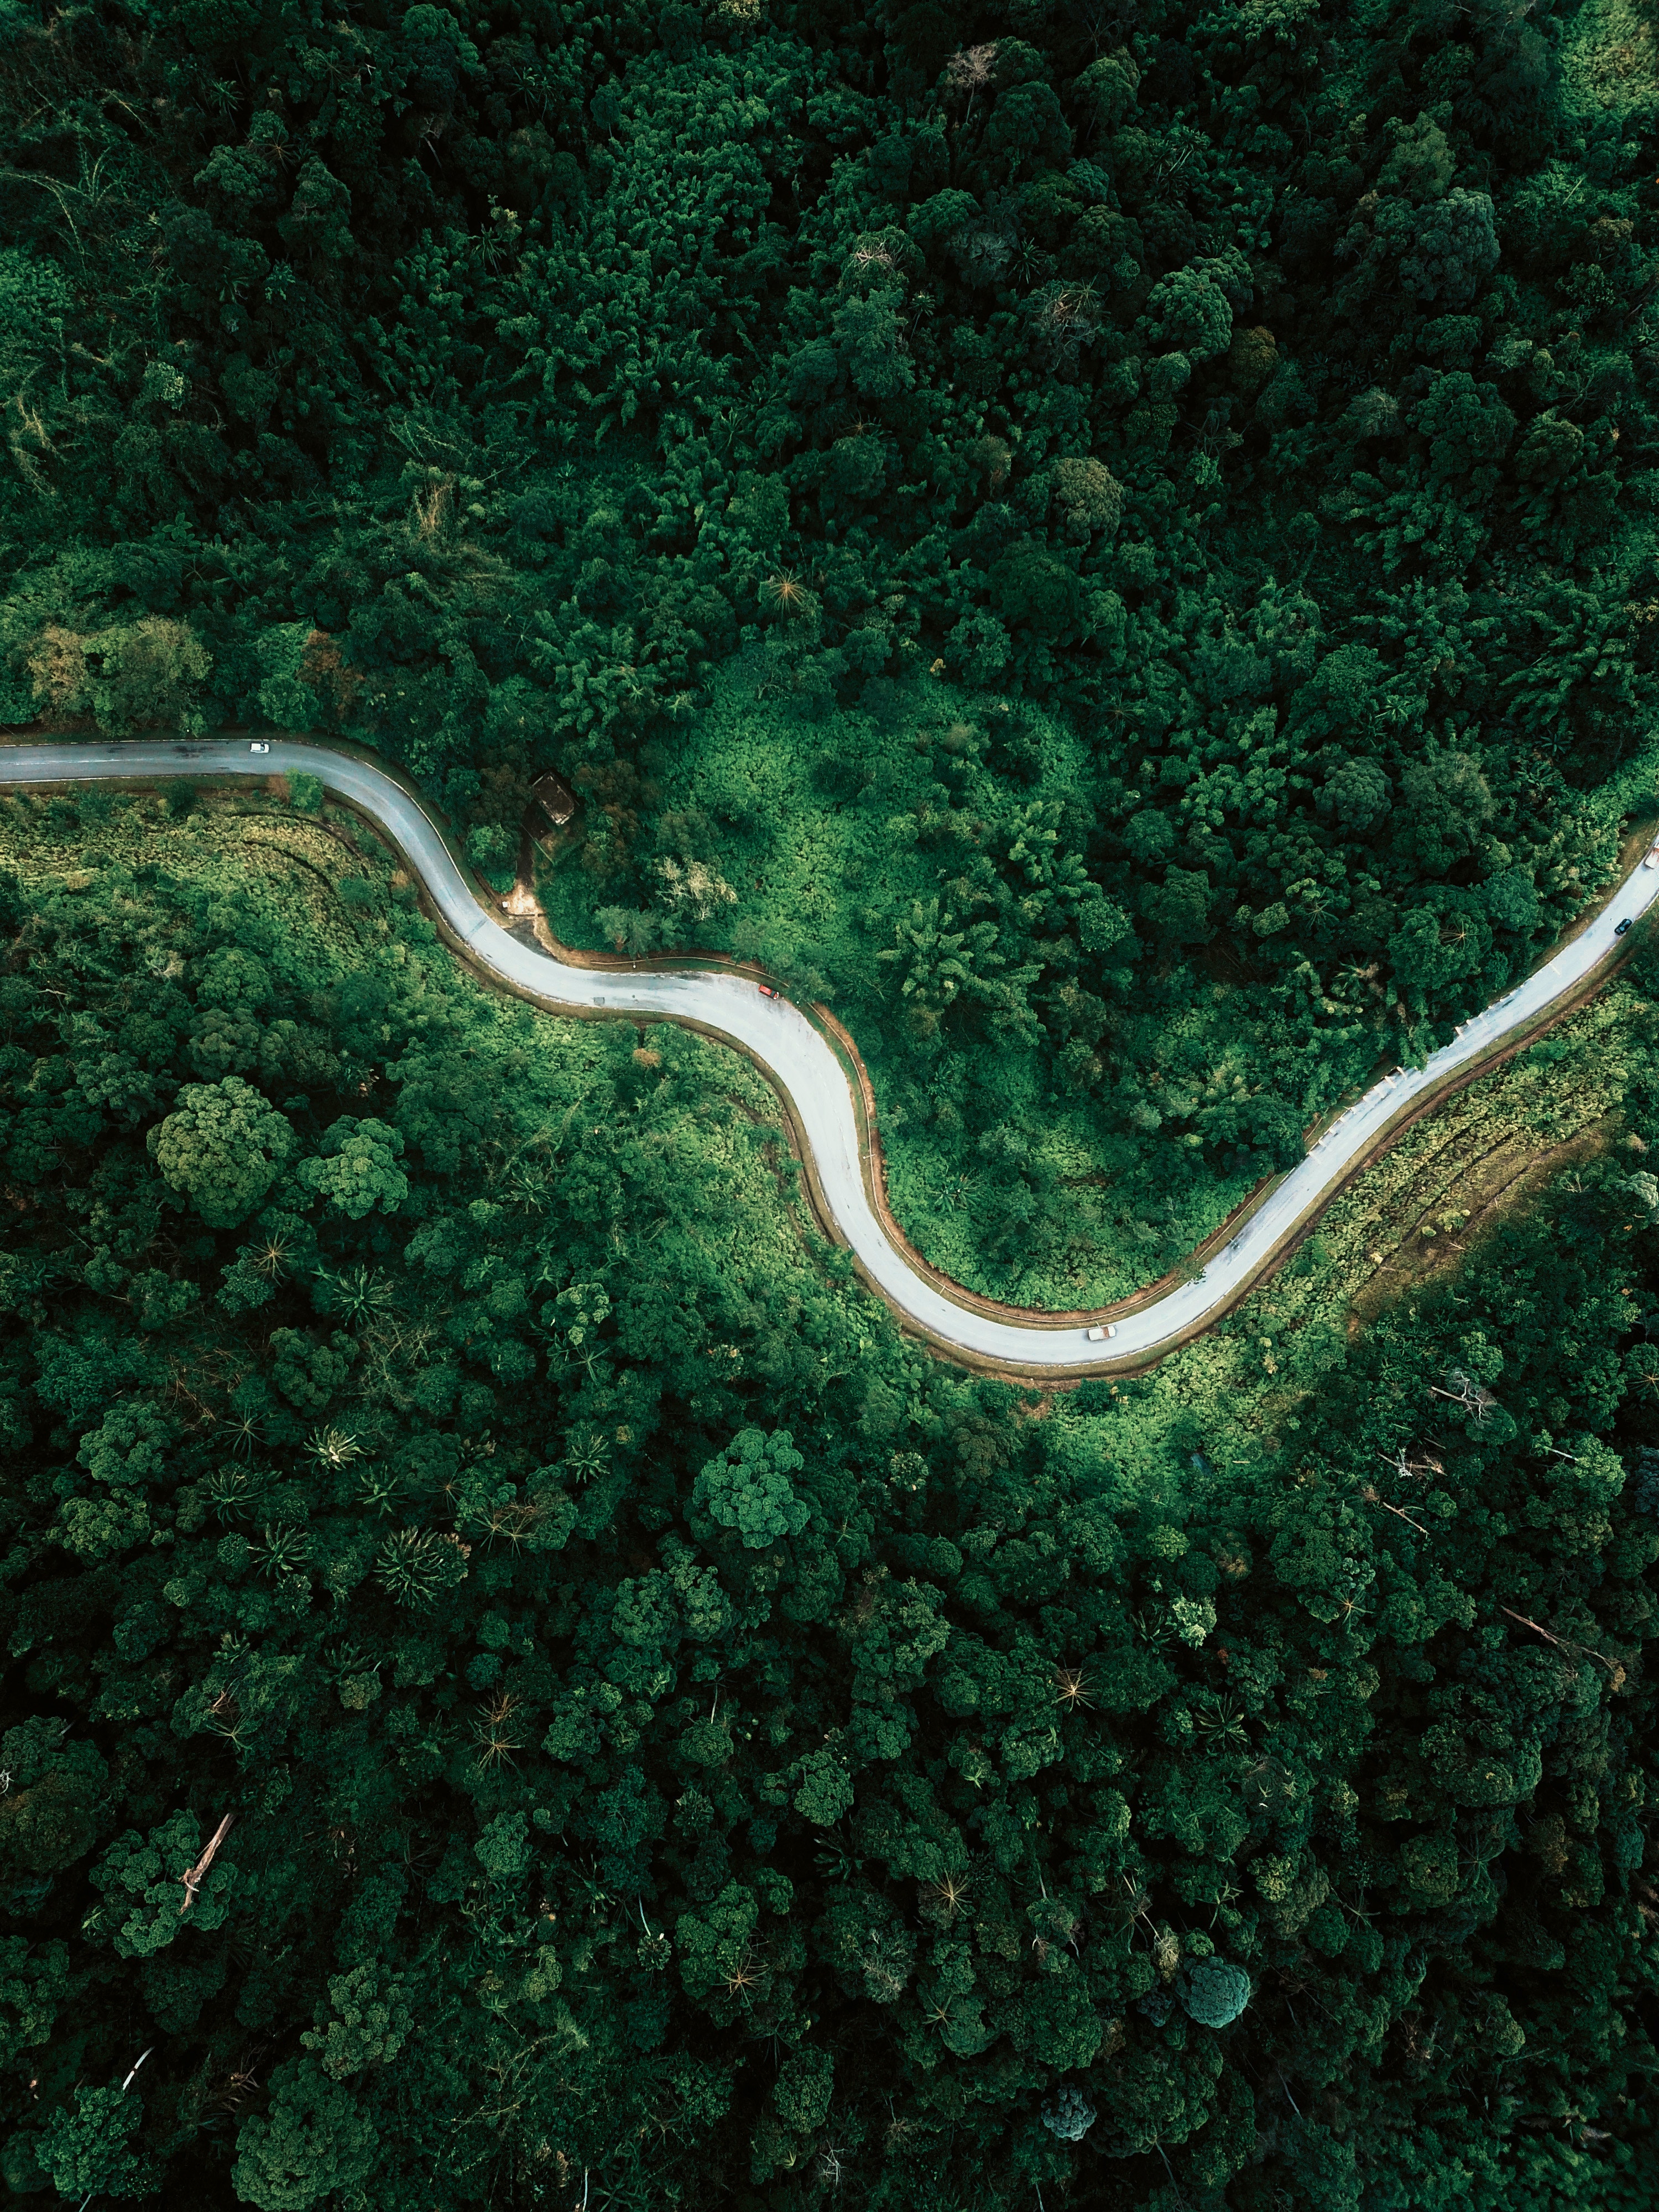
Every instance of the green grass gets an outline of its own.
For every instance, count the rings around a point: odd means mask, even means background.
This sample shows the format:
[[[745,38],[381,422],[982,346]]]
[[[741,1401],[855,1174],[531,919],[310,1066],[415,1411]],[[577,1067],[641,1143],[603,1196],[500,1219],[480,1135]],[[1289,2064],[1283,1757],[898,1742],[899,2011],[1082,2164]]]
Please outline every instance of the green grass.
[[[639,848],[643,878],[664,896],[663,861],[702,861],[710,878],[701,910],[681,908],[679,945],[758,959],[801,998],[825,997],[852,1032],[872,1075],[895,1216],[923,1256],[965,1287],[1022,1305],[1061,1308],[1103,1303],[1152,1279],[1218,1224],[1255,1184],[1252,1173],[1221,1177],[1173,1155],[1176,1140],[1117,1127],[1098,1097],[1080,1097],[1056,1083],[1050,1047],[1003,1032],[925,1059],[914,1049],[896,969],[877,957],[893,942],[894,923],[974,857],[972,843],[937,841],[950,775],[979,732],[999,772],[976,777],[972,797],[1006,811],[1041,798],[1088,819],[1087,792],[1097,772],[1084,744],[1067,726],[1027,707],[1019,713],[929,677],[899,690],[888,716],[842,708],[814,720],[758,694],[765,672],[757,655],[727,665],[710,699],[654,757],[656,846]],[[1235,991],[1213,978],[1171,996],[1148,976],[1146,1008],[1120,1029],[1119,1050],[1146,1065],[1204,1073],[1227,1065]],[[593,950],[606,944],[596,915],[621,895],[586,872],[574,840],[542,876],[549,925],[562,941]],[[976,820],[957,792],[957,819]]]

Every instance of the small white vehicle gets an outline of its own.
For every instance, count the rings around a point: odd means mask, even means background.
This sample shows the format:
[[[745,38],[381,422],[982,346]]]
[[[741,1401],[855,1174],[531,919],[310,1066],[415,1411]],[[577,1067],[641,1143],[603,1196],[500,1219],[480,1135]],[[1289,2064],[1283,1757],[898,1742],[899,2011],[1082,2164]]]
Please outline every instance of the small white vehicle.
[[[1085,1331],[1086,1340],[1093,1343],[1099,1343],[1115,1338],[1118,1332],[1115,1324],[1093,1325]]]
[[[1643,864],[1645,868],[1650,869],[1659,866],[1659,843],[1656,843],[1649,851],[1645,857]]]
[[[270,750],[270,744],[268,741],[256,741],[250,742],[250,753],[254,754],[268,754]]]

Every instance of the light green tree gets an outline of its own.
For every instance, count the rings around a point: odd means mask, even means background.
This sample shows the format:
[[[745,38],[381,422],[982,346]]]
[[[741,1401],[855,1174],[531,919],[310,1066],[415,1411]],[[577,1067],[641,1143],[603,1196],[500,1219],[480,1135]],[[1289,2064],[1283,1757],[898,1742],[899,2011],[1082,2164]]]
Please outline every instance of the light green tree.
[[[1115,530],[1122,514],[1123,489],[1102,462],[1091,457],[1062,457],[1054,465],[1054,497],[1066,523],[1067,536],[1075,542],[1085,542],[1095,532]]]
[[[403,1134],[377,1119],[362,1120],[343,1115],[330,1128],[320,1156],[303,1162],[297,1171],[300,1182],[354,1221],[364,1218],[378,1206],[386,1213],[394,1213],[409,1192],[408,1176],[398,1164],[405,1147]]]
[[[895,925],[895,945],[876,955],[880,963],[903,966],[901,994],[927,1029],[936,1028],[939,1015],[961,998],[982,999],[994,995],[993,972],[1006,966],[1006,958],[998,950],[998,927],[991,921],[957,924],[957,917],[935,898],[913,901],[910,914]],[[1028,981],[1037,971],[1020,971]],[[995,978],[1003,984],[1015,978]]]
[[[168,1946],[181,1934],[210,1932],[223,1924],[229,1910],[237,1871],[222,1853],[216,1854],[187,1892],[184,1877],[200,1869],[204,1839],[197,1816],[181,1808],[144,1838],[131,1829],[114,1839],[90,1877],[106,1899],[88,1924],[100,1936],[107,1936],[122,1958],[147,1958]],[[191,1899],[188,1916],[181,1909],[187,1896]]]
[[[763,1549],[782,1537],[797,1535],[807,1526],[811,1509],[796,1496],[788,1478],[805,1465],[787,1429],[768,1433],[751,1427],[740,1431],[717,1458],[706,1464],[694,1483],[693,1502],[704,1506],[719,1525],[738,1532],[745,1548]]]
[[[240,1077],[228,1076],[212,1085],[183,1086],[174,1111],[149,1133],[148,1147],[167,1182],[190,1199],[200,1218],[211,1227],[224,1228],[239,1224],[263,1200],[295,1148],[294,1131],[286,1118]]]
[[[415,2026],[405,1983],[374,1963],[366,1963],[346,1973],[329,1978],[327,2007],[318,2006],[316,2028],[304,2032],[300,2040],[307,2048],[319,2052],[323,2068],[333,2081],[343,2081],[372,2065],[386,2063],[395,2057]]]

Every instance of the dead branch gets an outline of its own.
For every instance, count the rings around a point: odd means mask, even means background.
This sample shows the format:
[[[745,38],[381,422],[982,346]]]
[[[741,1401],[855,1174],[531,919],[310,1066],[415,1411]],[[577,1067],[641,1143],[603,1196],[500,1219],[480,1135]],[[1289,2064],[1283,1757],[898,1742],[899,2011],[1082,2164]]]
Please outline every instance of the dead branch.
[[[1578,1653],[1594,1658],[1607,1669],[1617,1686],[1625,1680],[1626,1670],[1623,1665],[1583,1644],[1560,1637],[1530,1618],[1522,1615],[1506,1606],[1499,1608],[1514,1620],[1538,1633],[1554,1646],[1571,1653]]]
[[[223,1818],[197,1862],[183,1877],[185,1894],[179,1908],[181,1917],[189,1911],[204,1883],[208,1871],[217,1851],[233,1824],[234,1816],[228,1813]]]

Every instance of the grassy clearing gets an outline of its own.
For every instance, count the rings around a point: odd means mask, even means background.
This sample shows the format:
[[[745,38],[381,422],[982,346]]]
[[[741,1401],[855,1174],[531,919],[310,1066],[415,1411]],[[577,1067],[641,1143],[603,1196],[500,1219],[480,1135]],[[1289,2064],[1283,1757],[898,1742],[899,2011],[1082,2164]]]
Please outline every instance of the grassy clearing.
[[[1051,1037],[1035,1027],[945,1028],[936,1047],[917,1038],[915,1006],[902,991],[907,963],[886,959],[898,925],[937,900],[973,913],[948,887],[1006,846],[1023,811],[1039,803],[1054,810],[1061,842],[1079,846],[1087,836],[1095,764],[1074,731],[1036,710],[973,697],[938,679],[896,693],[890,713],[834,709],[814,720],[757,696],[756,665],[738,660],[717,682],[711,703],[654,755],[654,849],[634,854],[639,878],[653,886],[650,950],[691,947],[759,960],[800,997],[826,999],[852,1032],[872,1076],[894,1213],[929,1262],[965,1286],[1015,1304],[1049,1309],[1106,1303],[1153,1279],[1222,1221],[1256,1182],[1263,1163],[1242,1157],[1230,1172],[1191,1153],[1192,1139],[1134,1126],[1134,1109],[1115,1077],[1076,1087],[1066,1081]],[[1231,1083],[1247,1055],[1245,996],[1225,973],[1123,964],[1127,946],[1082,954],[1078,984],[1113,1001],[1113,1062],[1199,1093]],[[619,894],[612,879],[594,876],[592,837],[574,836],[538,870],[538,889],[553,934],[583,949],[624,949],[601,921]],[[1000,945],[1017,943],[1018,917],[1000,915]]]

